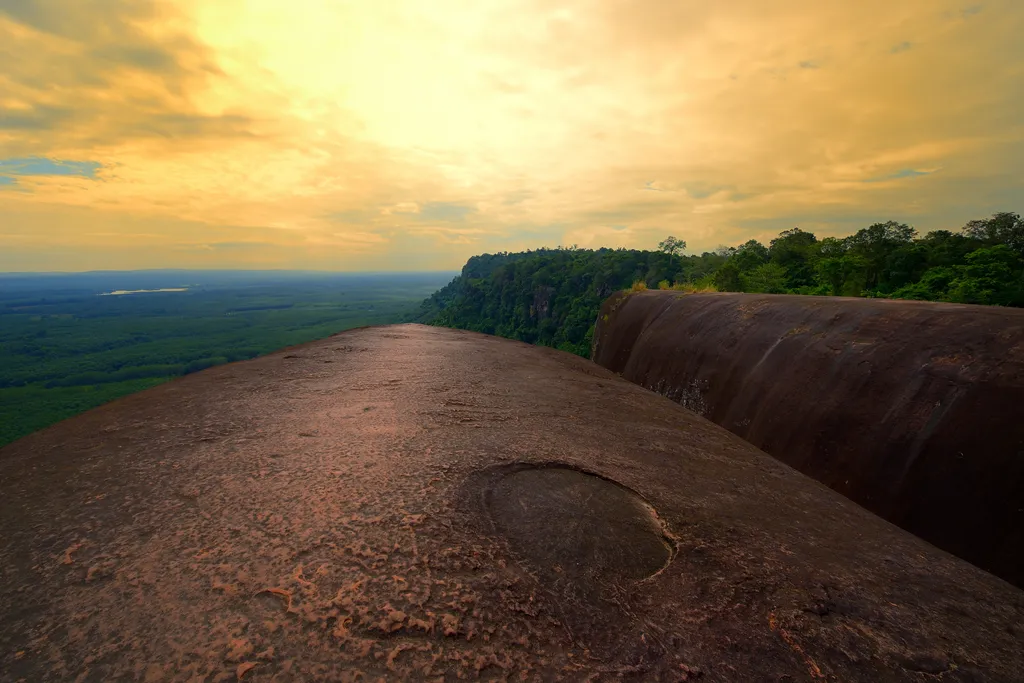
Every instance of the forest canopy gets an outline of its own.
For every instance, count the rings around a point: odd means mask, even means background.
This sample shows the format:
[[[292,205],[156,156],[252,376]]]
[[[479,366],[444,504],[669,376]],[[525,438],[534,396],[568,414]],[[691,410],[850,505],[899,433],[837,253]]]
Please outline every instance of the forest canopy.
[[[682,255],[686,241],[672,236],[661,242],[659,251],[562,247],[515,253],[504,252],[471,257],[457,278],[423,302],[418,320],[432,324],[479,331],[553,347],[588,357],[599,307],[609,294],[629,287],[697,290],[910,299],[1024,307],[1024,221],[1017,213],[998,213],[987,219],[970,221],[958,231],[937,230],[920,237],[912,226],[894,221],[874,224],[843,238],[817,236],[799,228],[787,229],[765,245],[755,240],[697,255]]]

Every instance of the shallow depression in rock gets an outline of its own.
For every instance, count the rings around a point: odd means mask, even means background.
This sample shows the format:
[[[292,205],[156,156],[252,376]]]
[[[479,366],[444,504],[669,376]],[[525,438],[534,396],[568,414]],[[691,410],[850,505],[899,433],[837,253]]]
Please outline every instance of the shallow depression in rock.
[[[611,481],[566,467],[550,466],[526,468],[511,472],[495,483],[488,498],[488,510],[497,531],[506,537],[513,551],[531,563],[540,574],[562,579],[568,579],[582,586],[645,579],[665,567],[672,558],[672,547],[653,508],[634,492]]]

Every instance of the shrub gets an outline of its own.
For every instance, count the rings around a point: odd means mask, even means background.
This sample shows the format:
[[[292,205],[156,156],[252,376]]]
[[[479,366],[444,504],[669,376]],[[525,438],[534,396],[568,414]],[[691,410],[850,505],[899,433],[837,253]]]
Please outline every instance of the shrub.
[[[687,293],[701,293],[718,292],[719,290],[715,284],[712,276],[707,276],[694,282],[677,282],[670,289]]]
[[[632,284],[631,291],[634,292],[639,292],[647,290],[647,285],[645,281],[638,279]]]

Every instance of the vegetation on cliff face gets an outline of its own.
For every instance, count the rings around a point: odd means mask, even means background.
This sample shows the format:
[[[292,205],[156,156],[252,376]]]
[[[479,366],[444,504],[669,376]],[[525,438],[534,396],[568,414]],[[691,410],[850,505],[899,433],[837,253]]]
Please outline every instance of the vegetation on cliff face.
[[[419,320],[432,324],[478,331],[557,348],[588,357],[597,313],[603,300],[616,291],[629,287],[638,279],[655,286],[660,281],[700,278],[711,274],[726,261],[726,257],[708,253],[700,257],[680,257],[670,253],[619,249],[586,250],[570,247],[514,253],[487,254],[470,258],[460,276],[424,302]]]
[[[999,213],[988,219],[971,221],[958,232],[938,230],[919,237],[914,227],[893,221],[875,224],[845,238],[821,238],[798,228],[784,231],[766,246],[753,239],[735,248],[722,248],[696,256],[679,255],[686,242],[671,237],[661,243],[660,251],[560,248],[513,253],[486,254],[471,258],[456,279],[422,303],[419,322],[484,332],[562,349],[588,358],[597,314],[603,300],[617,290],[651,287],[744,292],[880,297],[1013,306],[1024,306],[1024,220],[1016,213]]]

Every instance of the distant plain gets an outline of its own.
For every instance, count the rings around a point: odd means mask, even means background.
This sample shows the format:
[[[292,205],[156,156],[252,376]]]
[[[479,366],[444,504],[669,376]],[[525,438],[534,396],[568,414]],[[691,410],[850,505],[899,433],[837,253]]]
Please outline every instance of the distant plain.
[[[62,274],[0,273],[0,446],[103,403],[218,364],[252,358],[277,349],[317,339],[354,327],[395,323],[412,319],[422,301],[457,275],[453,272],[348,274],[281,271],[197,271],[169,270]]]

